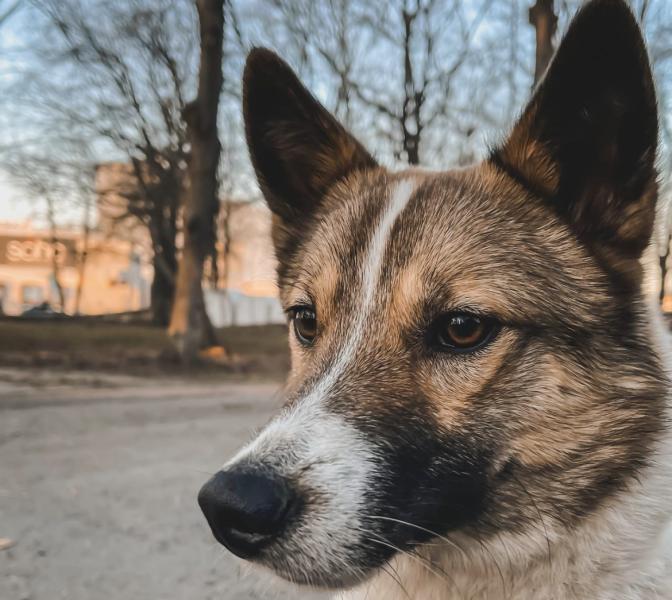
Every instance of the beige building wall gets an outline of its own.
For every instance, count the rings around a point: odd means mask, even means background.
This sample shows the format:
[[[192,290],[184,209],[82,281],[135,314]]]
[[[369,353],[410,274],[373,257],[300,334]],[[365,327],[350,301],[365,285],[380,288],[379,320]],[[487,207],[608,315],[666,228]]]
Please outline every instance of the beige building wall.
[[[270,234],[271,217],[266,205],[260,201],[243,201],[223,200],[220,211],[218,238],[218,271],[220,275],[217,286],[229,289],[254,297],[277,297],[275,282],[275,262]],[[131,164],[118,162],[100,163],[96,169],[96,184],[98,216],[97,228],[109,236],[129,240],[141,247],[151,256],[151,245],[145,228],[138,225],[135,219],[123,216],[127,213],[128,198],[135,196],[138,184]],[[224,240],[228,228],[229,256],[224,255]],[[206,287],[210,280],[206,271]]]
[[[95,188],[97,200],[97,211],[95,227],[97,231],[109,238],[125,240],[131,242],[142,249],[145,253],[151,253],[151,243],[147,228],[134,216],[128,214],[129,199],[137,196],[138,183],[131,164],[119,162],[108,162],[97,165],[95,172]]]
[[[96,168],[97,211],[94,231],[89,234],[78,313],[92,315],[140,310],[149,307],[149,294],[153,273],[151,264],[152,250],[147,230],[136,218],[127,216],[126,198],[133,195],[137,185],[131,166],[123,163],[104,163]],[[206,270],[205,287],[213,313],[247,314],[249,322],[261,319],[284,320],[277,298],[275,279],[276,264],[271,239],[271,214],[262,201],[226,201],[222,203],[217,264],[219,277],[215,286]],[[73,314],[77,311],[76,300],[82,269],[84,242],[81,229],[65,229],[57,232],[57,243],[53,243],[49,231],[33,227],[28,223],[0,224],[0,299],[4,313],[15,315],[46,301],[55,309],[60,309],[58,295],[54,280],[54,252],[57,256],[58,277],[64,292],[66,313]],[[217,322],[233,322],[234,317],[214,317]],[[228,231],[228,253],[224,253],[224,240]]]
[[[227,273],[226,279],[223,283],[227,288],[252,297],[277,297],[277,289],[275,281],[275,272],[276,264],[271,239],[271,214],[265,204],[259,201],[229,202],[228,206],[229,222],[228,226],[230,243],[228,256],[220,255],[219,273]],[[224,206],[221,211],[226,211],[228,207]]]
[[[229,202],[222,205],[220,217],[220,238],[218,260],[219,286],[215,288],[206,286],[205,292],[206,306],[214,326],[245,325],[268,323],[285,323],[286,319],[279,302],[275,276],[276,263],[271,240],[271,215],[265,204],[259,201],[243,202]],[[222,246],[228,228],[229,250],[226,254]],[[206,283],[209,278],[206,270]]]
[[[81,266],[85,242],[80,232],[75,230],[64,230],[56,232],[56,243],[52,239],[51,232],[26,224],[0,224],[0,300],[4,314],[18,315],[30,308],[46,302],[54,309],[60,309],[60,302],[55,280],[55,270],[64,295],[64,312],[74,314],[77,309],[77,291],[81,281],[82,286],[78,313],[83,314],[100,314],[140,310],[148,305],[151,270],[141,262],[131,243],[120,240],[108,239],[96,232],[90,233],[85,263]]]

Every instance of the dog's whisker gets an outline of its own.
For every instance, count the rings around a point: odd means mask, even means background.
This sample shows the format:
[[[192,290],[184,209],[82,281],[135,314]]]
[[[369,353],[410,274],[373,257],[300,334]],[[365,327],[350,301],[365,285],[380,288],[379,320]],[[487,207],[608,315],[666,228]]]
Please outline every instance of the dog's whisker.
[[[474,531],[475,537],[476,540],[483,552],[487,554],[490,557],[491,561],[498,573],[502,584],[502,590],[505,598],[509,598],[509,593],[507,593],[506,585],[506,581],[502,570],[494,554],[490,549],[483,541],[477,531]]]
[[[216,473],[210,471],[197,468],[193,468],[189,470],[206,475],[210,477],[214,476]]]
[[[387,547],[417,562],[430,572],[440,579],[442,579],[450,584],[455,590],[459,591],[456,583],[452,577],[440,567],[433,562],[425,557],[420,556],[412,552],[407,551],[395,545],[371,532],[369,532],[369,536],[375,536],[365,538],[370,541]]]
[[[396,523],[427,533],[453,547],[457,549],[467,561],[468,557],[464,549],[455,542],[445,536],[426,528],[407,521],[385,516],[367,515],[367,518],[382,520]]]

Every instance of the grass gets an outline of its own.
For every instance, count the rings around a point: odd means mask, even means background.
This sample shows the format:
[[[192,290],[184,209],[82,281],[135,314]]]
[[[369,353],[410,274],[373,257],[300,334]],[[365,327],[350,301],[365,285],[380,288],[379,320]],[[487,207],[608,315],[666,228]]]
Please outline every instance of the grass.
[[[16,319],[1,319],[0,324],[0,364],[16,366],[42,366],[129,372],[144,372],[148,370],[179,372],[181,368],[173,347],[164,330],[146,325],[109,323],[92,320],[80,321],[32,321]],[[218,337],[231,354],[230,364],[208,367],[205,371],[283,378],[289,366],[286,327],[281,325],[259,326],[233,327],[218,330]]]

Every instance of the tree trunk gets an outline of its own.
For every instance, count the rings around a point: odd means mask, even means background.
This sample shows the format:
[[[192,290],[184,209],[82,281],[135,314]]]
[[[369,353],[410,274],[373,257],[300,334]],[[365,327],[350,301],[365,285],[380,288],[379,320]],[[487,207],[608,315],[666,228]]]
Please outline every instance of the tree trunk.
[[[154,265],[154,274],[151,285],[150,294],[150,310],[153,324],[162,327],[166,327],[170,324],[172,302],[174,291],[174,282],[166,272],[157,263],[157,259],[155,256]]]
[[[168,327],[170,323],[176,284],[177,261],[175,243],[175,233],[173,225],[166,219],[162,222],[158,222],[162,214],[159,210],[159,214],[155,214],[149,228],[152,242],[153,256],[152,262],[154,272],[150,292],[150,308],[153,324],[162,327]]]
[[[536,0],[535,4],[529,10],[529,23],[535,28],[536,34],[536,49],[535,64],[534,85],[536,85],[545,72],[554,52],[553,39],[557,26],[557,17],[554,11],[553,0]]]
[[[659,262],[661,277],[659,292],[659,303],[662,307],[665,297],[666,293],[666,286],[665,286],[667,274],[667,263],[670,253],[670,240],[668,237],[667,242],[667,247],[664,255],[659,257]]]
[[[199,349],[216,343],[214,332],[206,312],[202,285],[204,260],[211,255],[215,240],[215,223],[219,205],[217,171],[220,154],[220,146],[217,129],[217,118],[219,98],[223,81],[222,68],[222,54],[224,19],[223,0],[196,0],[199,19],[201,44],[199,77],[197,98],[185,107],[184,116],[191,148],[189,163],[189,187],[185,192],[183,220],[184,224],[184,244],[178,271],[177,281],[169,332],[175,342],[184,362],[191,363],[197,361]]]
[[[78,278],[73,311],[75,315],[80,315],[81,300],[84,286],[86,267],[86,263],[88,259],[90,228],[90,216],[91,202],[87,196],[85,203],[82,227],[82,243],[78,260]]]
[[[60,279],[60,266],[58,252],[58,242],[57,227],[55,219],[55,212],[52,197],[47,193],[45,197],[47,204],[47,214],[50,230],[50,241],[52,249],[51,259],[52,265],[52,274],[53,282],[57,292],[59,307],[59,312],[65,313],[65,300],[63,288]]]
[[[423,93],[416,91],[415,79],[412,56],[412,47],[413,29],[415,21],[418,16],[418,5],[412,12],[405,9],[401,12],[404,24],[404,36],[403,40],[404,54],[404,98],[402,109],[401,125],[403,146],[409,164],[415,166],[420,165],[420,157],[419,153],[422,128],[421,117],[421,110],[423,99]]]

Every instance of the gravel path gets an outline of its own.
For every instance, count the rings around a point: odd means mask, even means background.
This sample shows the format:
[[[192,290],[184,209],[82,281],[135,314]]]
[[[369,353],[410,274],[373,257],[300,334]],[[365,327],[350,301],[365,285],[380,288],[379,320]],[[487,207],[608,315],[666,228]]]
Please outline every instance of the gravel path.
[[[5,600],[168,600],[251,599],[312,600],[325,597],[298,590],[250,570],[214,542],[196,503],[197,491],[206,478],[264,422],[275,408],[275,385],[146,380],[139,378],[0,369],[0,599]]]

